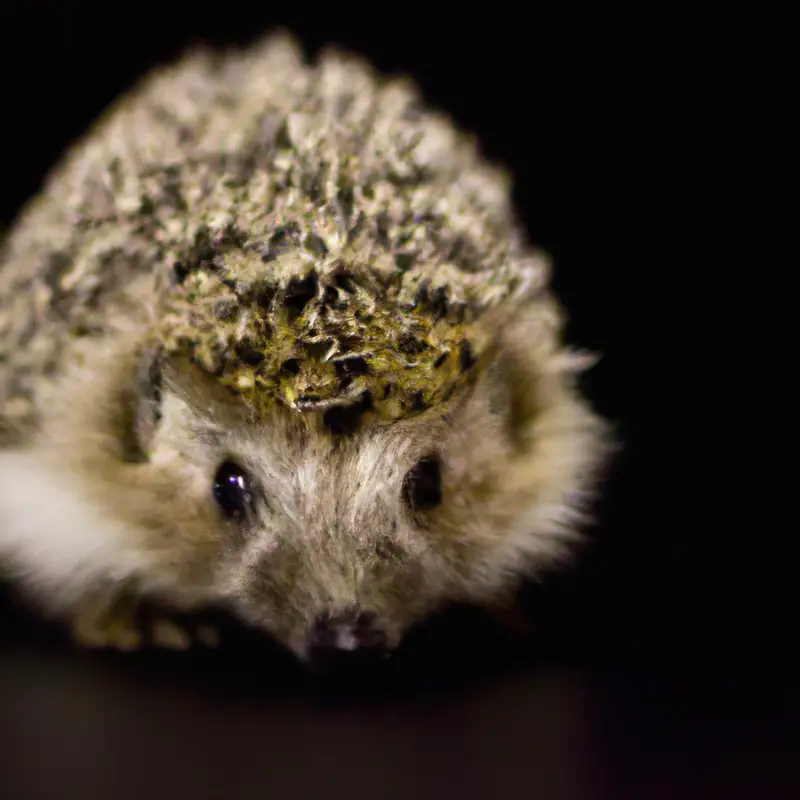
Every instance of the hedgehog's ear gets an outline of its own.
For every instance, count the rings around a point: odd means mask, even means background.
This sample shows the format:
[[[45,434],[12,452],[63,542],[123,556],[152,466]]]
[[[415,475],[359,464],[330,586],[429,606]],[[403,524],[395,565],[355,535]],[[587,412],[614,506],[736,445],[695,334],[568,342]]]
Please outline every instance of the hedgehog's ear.
[[[142,345],[137,352],[131,377],[128,382],[126,433],[126,458],[131,461],[147,461],[162,427],[188,415],[199,423],[215,427],[230,428],[245,423],[251,416],[251,411],[239,397],[185,355],[167,355],[160,343]]]
[[[174,397],[200,418],[224,419],[230,425],[243,421],[249,417],[249,410],[239,396],[185,355],[176,355],[171,357],[161,359],[162,394],[170,397]]]
[[[553,310],[538,304],[521,309],[503,321],[493,321],[489,344],[484,350],[485,368],[492,412],[504,418],[507,429],[513,440],[522,442],[543,409],[553,403],[553,393],[562,392],[565,376],[568,385],[575,381],[580,373],[592,367],[599,358],[593,355],[571,351],[559,345],[560,320]]]
[[[126,457],[132,461],[147,461],[166,414],[167,421],[173,420],[176,410],[179,415],[188,413],[200,420],[207,420],[210,424],[228,427],[243,423],[249,416],[249,411],[240,399],[187,357],[179,355],[166,355],[160,344],[146,344],[139,349],[129,385],[126,407],[128,415]]]
[[[165,360],[162,348],[157,345],[147,343],[137,352],[130,381],[127,388],[127,396],[125,406],[127,413],[125,451],[126,459],[132,461],[148,461],[148,452],[162,417]]]

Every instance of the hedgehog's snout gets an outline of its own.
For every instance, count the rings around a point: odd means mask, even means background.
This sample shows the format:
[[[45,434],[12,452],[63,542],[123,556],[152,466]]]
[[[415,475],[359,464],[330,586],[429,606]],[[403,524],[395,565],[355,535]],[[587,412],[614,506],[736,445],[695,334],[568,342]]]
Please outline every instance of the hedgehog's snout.
[[[377,665],[383,661],[390,653],[387,636],[374,612],[364,612],[357,609],[352,609],[343,613],[333,614],[326,612],[317,617],[308,633],[307,646],[307,662],[312,669],[327,673],[345,671]]]

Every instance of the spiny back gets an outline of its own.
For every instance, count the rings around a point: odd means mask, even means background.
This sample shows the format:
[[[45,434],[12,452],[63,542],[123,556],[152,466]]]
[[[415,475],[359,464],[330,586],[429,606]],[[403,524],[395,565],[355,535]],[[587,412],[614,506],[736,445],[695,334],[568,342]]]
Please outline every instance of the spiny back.
[[[109,333],[125,317],[150,310],[150,336],[167,352],[183,352],[258,409],[280,401],[296,409],[364,406],[380,420],[389,421],[439,405],[472,376],[488,340],[479,323],[486,310],[527,300],[546,289],[547,268],[540,256],[528,249],[511,210],[506,176],[482,161],[475,142],[444,118],[423,108],[414,86],[404,80],[383,80],[360,60],[331,50],[309,67],[292,40],[280,34],[238,53],[195,52],[152,76],[113,107],[50,177],[41,195],[26,208],[0,254],[0,417],[35,413],[37,381],[59,373],[69,343]]]

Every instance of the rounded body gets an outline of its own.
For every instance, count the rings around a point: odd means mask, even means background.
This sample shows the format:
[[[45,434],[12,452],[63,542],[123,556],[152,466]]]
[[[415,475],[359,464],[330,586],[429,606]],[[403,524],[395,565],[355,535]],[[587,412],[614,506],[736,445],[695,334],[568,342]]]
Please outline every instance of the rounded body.
[[[0,254],[0,467],[6,494],[0,501],[0,565],[54,614],[78,614],[89,598],[129,589],[181,608],[222,602],[305,658],[321,641],[347,650],[369,643],[392,649],[410,625],[447,601],[502,603],[522,578],[569,552],[603,448],[603,425],[576,393],[573,378],[587,360],[566,350],[560,339],[562,315],[548,288],[548,261],[529,245],[511,207],[508,177],[482,159],[476,142],[442,115],[425,108],[411,82],[384,78],[353,56],[330,50],[309,66],[292,40],[281,34],[240,52],[195,52],[155,73],[117,103],[67,155],[11,229]]]

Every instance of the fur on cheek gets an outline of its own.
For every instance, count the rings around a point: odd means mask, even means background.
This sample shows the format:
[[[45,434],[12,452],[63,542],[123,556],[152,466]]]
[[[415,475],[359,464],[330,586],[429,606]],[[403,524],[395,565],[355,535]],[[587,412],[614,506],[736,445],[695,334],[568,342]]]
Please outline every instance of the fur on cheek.
[[[44,608],[54,613],[67,610],[79,602],[85,594],[99,585],[121,582],[136,576],[153,572],[148,557],[130,544],[136,540],[122,522],[107,516],[81,492],[74,476],[63,467],[58,467],[44,455],[34,452],[0,454],[0,485],[4,486],[0,498],[0,568],[10,578],[16,579]]]
[[[458,591],[471,601],[488,601],[509,591],[522,578],[570,561],[575,549],[583,540],[582,528],[591,521],[590,506],[596,493],[595,482],[615,447],[609,427],[572,388],[572,377],[592,362],[586,358],[563,351],[540,356],[531,348],[515,358],[512,392],[524,387],[520,415],[512,428],[502,428],[511,420],[508,409],[490,411],[489,394],[477,393],[459,421],[459,431],[444,459],[449,464],[452,496],[438,523],[449,544],[451,560],[458,577]]]

